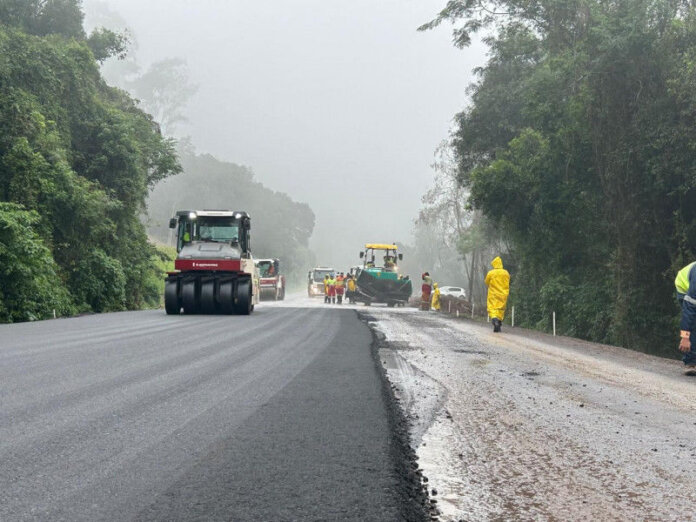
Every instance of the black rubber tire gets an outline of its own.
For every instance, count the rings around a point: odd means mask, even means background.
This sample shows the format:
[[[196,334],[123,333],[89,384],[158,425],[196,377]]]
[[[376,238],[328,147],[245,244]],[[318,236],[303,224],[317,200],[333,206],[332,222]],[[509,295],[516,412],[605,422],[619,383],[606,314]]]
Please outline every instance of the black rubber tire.
[[[225,314],[234,314],[235,312],[234,284],[232,280],[219,284],[219,300],[222,312]]]
[[[168,315],[176,315],[180,314],[180,310],[181,308],[178,296],[178,281],[173,280],[171,281],[166,281],[165,284],[164,300],[165,304],[165,310]]]
[[[215,289],[215,281],[213,280],[202,283],[200,293],[200,308],[202,313],[207,314],[213,314],[216,312]]]
[[[183,283],[181,288],[182,304],[183,309],[185,314],[195,314],[198,310],[198,305],[196,297],[196,280],[191,280]]]
[[[252,309],[252,293],[250,280],[246,279],[238,280],[235,309],[235,312],[240,315],[250,315]]]
[[[389,308],[393,308],[396,304],[395,302],[388,302],[387,305]]]
[[[281,292],[279,300],[283,301],[285,298],[285,288],[284,286],[281,290]]]

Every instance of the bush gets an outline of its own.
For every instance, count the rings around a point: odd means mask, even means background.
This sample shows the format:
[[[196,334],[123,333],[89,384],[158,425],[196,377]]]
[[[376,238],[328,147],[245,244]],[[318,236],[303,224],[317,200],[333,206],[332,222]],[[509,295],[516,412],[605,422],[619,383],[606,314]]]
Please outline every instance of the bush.
[[[73,312],[71,300],[64,283],[58,275],[58,268],[49,250],[34,229],[39,221],[38,213],[25,210],[21,205],[0,202],[0,322],[11,322],[44,319],[52,316],[54,310],[62,316]]]

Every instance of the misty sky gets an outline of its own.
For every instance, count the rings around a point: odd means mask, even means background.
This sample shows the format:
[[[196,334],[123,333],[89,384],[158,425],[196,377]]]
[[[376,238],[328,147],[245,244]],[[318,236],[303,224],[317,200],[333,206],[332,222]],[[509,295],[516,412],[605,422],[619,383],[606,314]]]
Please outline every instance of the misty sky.
[[[447,137],[453,115],[464,107],[472,68],[483,63],[484,53],[480,45],[463,51],[452,47],[450,26],[420,34],[415,28],[428,21],[444,6],[446,0],[355,0],[348,2],[325,0],[108,0],[109,7],[123,16],[136,35],[139,46],[136,57],[143,68],[154,61],[172,57],[185,58],[199,90],[186,111],[190,122],[182,131],[190,135],[198,151],[252,167],[259,181],[310,205],[318,217],[312,244],[320,263],[344,267],[357,263],[357,253],[365,241],[409,241],[422,194],[429,188],[433,175],[430,166],[436,146]]]

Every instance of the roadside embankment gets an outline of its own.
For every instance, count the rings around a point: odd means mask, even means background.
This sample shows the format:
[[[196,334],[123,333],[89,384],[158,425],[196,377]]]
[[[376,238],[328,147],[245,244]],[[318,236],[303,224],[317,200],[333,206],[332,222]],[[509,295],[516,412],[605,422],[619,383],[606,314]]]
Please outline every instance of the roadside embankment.
[[[690,520],[696,495],[696,453],[692,442],[696,424],[696,382],[683,375],[677,362],[619,348],[533,332],[504,329],[502,334],[494,334],[486,325],[469,320],[454,321],[444,315],[407,309],[395,311],[371,308],[371,326],[383,334],[379,354],[411,425],[411,436],[432,497],[445,520],[550,519],[629,519]]]

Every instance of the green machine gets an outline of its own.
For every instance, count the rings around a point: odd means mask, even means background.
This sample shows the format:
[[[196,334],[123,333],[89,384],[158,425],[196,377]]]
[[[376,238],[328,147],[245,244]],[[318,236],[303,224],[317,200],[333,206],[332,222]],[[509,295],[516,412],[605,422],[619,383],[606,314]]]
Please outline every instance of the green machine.
[[[398,248],[396,244],[378,244],[368,243],[360,254],[363,264],[357,275],[355,300],[369,305],[373,303],[386,303],[389,307],[406,305],[412,293],[412,282],[408,276],[404,276],[399,273],[398,261],[403,260],[403,254],[396,253]]]

